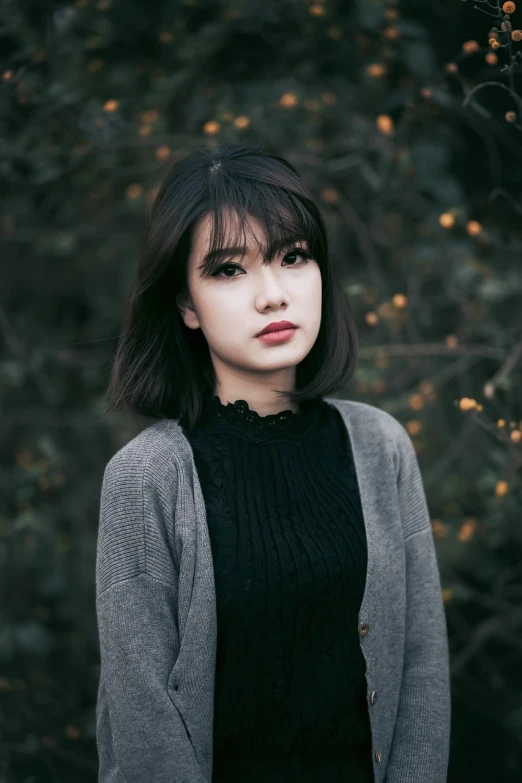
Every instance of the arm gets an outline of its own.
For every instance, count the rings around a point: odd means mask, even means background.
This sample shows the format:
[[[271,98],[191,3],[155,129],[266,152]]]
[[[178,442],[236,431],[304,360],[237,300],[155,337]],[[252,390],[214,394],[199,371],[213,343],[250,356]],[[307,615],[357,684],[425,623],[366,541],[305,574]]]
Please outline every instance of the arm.
[[[177,571],[172,556],[174,535],[172,529],[177,479],[172,479],[172,488],[163,484],[160,492],[154,475],[148,473],[146,457],[131,459],[117,454],[106,467],[102,489],[96,565],[96,604],[101,660],[100,682],[98,691],[96,737],[99,759],[99,783],[203,783],[205,778],[196,758],[180,714],[170,697],[168,682],[179,651],[179,638],[177,616]],[[175,476],[175,465],[169,464],[168,471]]]
[[[402,426],[398,436],[399,458],[397,485],[405,541],[407,608],[404,666],[397,718],[387,769],[386,783],[445,783],[448,769],[451,712],[449,656],[446,621],[439,573],[429,513],[417,459],[411,440]]]

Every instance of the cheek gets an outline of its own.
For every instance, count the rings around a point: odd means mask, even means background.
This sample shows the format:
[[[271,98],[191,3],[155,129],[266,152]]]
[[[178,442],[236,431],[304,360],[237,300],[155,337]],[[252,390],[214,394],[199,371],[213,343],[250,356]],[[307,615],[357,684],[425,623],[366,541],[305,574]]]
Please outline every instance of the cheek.
[[[248,300],[244,293],[240,291],[240,286],[235,287],[234,283],[224,283],[218,288],[216,288],[208,298],[206,308],[212,317],[226,320],[231,315],[245,310]]]
[[[320,307],[322,299],[322,280],[319,268],[320,267],[316,266],[309,278],[306,282],[306,288],[305,295],[310,306]]]
[[[244,321],[244,303],[241,296],[232,292],[234,284],[229,286],[225,283],[222,287],[207,292],[205,296],[200,298],[199,305],[199,311],[200,319],[205,329],[216,336],[223,334],[230,336],[231,330],[237,332],[237,324]]]

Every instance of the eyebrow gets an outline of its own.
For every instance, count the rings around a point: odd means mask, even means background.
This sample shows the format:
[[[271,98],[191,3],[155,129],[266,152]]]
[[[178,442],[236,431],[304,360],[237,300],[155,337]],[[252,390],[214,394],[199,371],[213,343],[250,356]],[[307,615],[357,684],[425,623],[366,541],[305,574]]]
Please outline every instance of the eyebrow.
[[[217,261],[224,258],[229,258],[238,256],[249,255],[249,248],[245,246],[235,246],[237,247],[222,248],[210,251],[205,255],[198,269],[207,268],[207,269]],[[295,236],[277,240],[271,245],[271,255],[291,245],[296,242],[303,242],[307,244],[307,238],[303,235],[295,235]]]

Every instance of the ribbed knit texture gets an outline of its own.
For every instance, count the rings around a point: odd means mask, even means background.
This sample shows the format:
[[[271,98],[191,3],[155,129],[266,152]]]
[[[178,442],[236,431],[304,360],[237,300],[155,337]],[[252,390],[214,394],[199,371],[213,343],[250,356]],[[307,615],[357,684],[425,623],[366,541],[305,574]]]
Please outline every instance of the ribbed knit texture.
[[[215,693],[213,780],[217,783],[316,781],[368,783],[373,780],[370,727],[366,700],[365,667],[357,626],[366,577],[367,553],[363,516],[348,434],[339,411],[320,399],[301,404],[301,411],[259,416],[243,399],[224,405],[216,395],[206,401],[204,416],[189,437],[204,497],[214,565],[218,630]]]

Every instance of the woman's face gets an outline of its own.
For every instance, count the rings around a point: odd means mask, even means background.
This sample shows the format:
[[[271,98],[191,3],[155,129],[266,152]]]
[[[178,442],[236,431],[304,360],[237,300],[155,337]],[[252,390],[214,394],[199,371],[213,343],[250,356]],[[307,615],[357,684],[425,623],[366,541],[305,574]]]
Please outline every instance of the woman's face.
[[[276,253],[270,264],[263,266],[261,252],[251,232],[261,240],[259,224],[251,217],[246,237],[248,254],[223,260],[210,277],[204,279],[197,267],[202,264],[210,243],[212,216],[205,216],[195,228],[188,266],[188,280],[191,302],[177,303],[187,328],[201,328],[208,344],[217,379],[217,386],[222,399],[251,399],[259,396],[259,385],[289,391],[294,390],[296,365],[306,357],[316,341],[321,323],[322,281],[318,262],[306,255],[300,255],[299,248],[308,253],[309,247],[302,240]],[[272,321],[291,321],[297,328],[289,340],[276,343],[263,342],[256,335]],[[233,241],[226,241],[225,247],[232,247]]]

